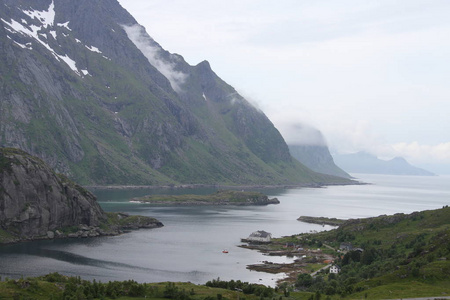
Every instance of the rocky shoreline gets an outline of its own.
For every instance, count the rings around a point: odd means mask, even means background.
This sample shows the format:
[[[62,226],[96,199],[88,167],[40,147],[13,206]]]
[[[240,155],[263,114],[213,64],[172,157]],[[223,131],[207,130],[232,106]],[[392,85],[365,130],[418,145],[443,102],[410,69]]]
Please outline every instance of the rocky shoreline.
[[[321,266],[319,267],[321,268],[326,266],[336,258],[332,255],[325,253],[320,249],[315,249],[299,247],[298,246],[288,247],[281,242],[276,240],[268,244],[262,245],[256,244],[240,245],[239,247],[258,251],[267,256],[284,256],[293,258],[293,262],[289,263],[275,263],[268,261],[264,261],[258,264],[247,265],[247,269],[254,271],[274,274],[285,273],[286,277],[278,281],[278,283],[287,282],[295,282],[299,274],[305,273],[307,274],[311,274],[316,271],[313,267]]]
[[[132,216],[120,213],[107,213],[102,210],[94,195],[82,187],[73,182],[63,175],[56,173],[40,159],[18,149],[8,148],[0,148],[0,244],[44,239],[67,238],[83,238],[110,235],[118,235],[129,229],[148,228],[154,228],[164,226],[161,222],[153,218],[137,216]]]
[[[49,230],[45,235],[21,237],[3,233],[2,239],[0,240],[0,244],[8,244],[39,240],[63,239],[74,238],[90,238],[104,236],[117,236],[131,231],[131,230],[159,228],[164,226],[159,220],[150,217],[131,215],[124,213],[107,213],[108,217],[107,221],[97,226],[91,226],[84,224],[80,224],[77,226],[73,226],[66,228],[62,228],[55,230]]]

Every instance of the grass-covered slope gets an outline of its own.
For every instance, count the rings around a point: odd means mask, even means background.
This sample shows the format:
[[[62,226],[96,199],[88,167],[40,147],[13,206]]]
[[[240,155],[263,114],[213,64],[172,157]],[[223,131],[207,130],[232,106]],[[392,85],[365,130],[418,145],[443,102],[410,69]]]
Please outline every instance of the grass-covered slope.
[[[297,286],[305,290],[329,295],[337,299],[342,296],[352,299],[366,298],[371,299],[386,299],[416,297],[438,297],[450,295],[450,208],[447,206],[441,209],[389,216],[382,216],[374,218],[349,220],[334,230],[313,234],[300,235],[301,240],[315,241],[338,249],[341,243],[352,243],[353,247],[362,249],[339,254],[336,262],[342,269],[338,276],[334,275],[319,276],[309,281],[303,277],[297,282]]]

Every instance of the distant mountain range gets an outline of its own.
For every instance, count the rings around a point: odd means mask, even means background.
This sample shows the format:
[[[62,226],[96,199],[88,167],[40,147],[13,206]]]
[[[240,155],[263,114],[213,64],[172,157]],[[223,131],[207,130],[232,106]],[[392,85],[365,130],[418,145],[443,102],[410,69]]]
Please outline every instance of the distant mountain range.
[[[0,0],[0,146],[18,148],[41,158],[57,171],[84,185],[163,185],[185,183],[198,184],[253,184],[272,185],[279,184],[306,185],[350,183],[348,179],[316,173],[293,159],[283,138],[269,119],[214,73],[206,60],[192,67],[179,55],[169,53],[153,40],[128,12],[122,8],[117,0]]]
[[[435,176],[435,174],[426,170],[410,165],[403,157],[397,157],[390,160],[382,160],[373,155],[366,152],[358,152],[358,153],[339,155],[334,155],[334,160],[338,166],[350,173],[363,173],[380,174],[403,175]]]

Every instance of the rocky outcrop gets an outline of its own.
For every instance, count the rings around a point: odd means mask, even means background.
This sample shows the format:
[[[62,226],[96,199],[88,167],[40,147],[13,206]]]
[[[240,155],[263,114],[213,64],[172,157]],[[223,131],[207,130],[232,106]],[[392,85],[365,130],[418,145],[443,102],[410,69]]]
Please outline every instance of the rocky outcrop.
[[[9,148],[0,148],[0,242],[12,242],[35,239],[73,237],[88,237],[118,234],[124,229],[146,227],[158,227],[163,225],[158,221],[149,217],[128,216],[116,214],[106,214],[97,203],[94,195],[80,186],[72,182],[65,177],[57,174],[41,160],[20,150]]]

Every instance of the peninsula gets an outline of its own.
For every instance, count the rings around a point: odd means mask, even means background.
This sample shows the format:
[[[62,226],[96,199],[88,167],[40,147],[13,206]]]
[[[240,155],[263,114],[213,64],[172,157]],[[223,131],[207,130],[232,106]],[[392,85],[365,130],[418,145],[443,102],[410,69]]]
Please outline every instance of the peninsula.
[[[212,194],[206,195],[194,195],[190,194],[182,195],[149,195],[137,198],[133,198],[130,202],[144,203],[166,205],[237,205],[241,206],[252,205],[259,205],[278,204],[280,203],[277,198],[269,199],[268,196],[258,192],[238,191],[230,190],[220,190]]]

